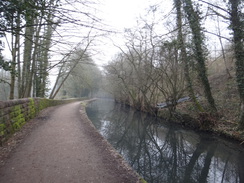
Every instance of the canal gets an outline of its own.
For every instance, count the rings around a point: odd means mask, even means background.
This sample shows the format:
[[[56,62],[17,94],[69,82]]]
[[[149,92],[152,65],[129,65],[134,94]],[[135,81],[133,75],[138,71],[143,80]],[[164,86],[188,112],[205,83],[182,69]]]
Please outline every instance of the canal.
[[[244,183],[244,150],[236,143],[204,133],[197,133],[190,130],[184,129],[177,125],[164,122],[146,114],[134,110],[130,108],[116,103],[112,100],[106,99],[99,99],[89,104],[86,110],[88,116],[98,130],[124,158],[133,168],[133,169],[149,183],[198,183],[202,182],[217,183]]]

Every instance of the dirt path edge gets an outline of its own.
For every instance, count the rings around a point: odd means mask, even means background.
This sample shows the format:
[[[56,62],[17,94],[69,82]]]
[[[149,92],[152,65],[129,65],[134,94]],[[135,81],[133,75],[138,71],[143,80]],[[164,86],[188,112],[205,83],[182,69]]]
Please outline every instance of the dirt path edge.
[[[99,147],[105,148],[104,149],[107,153],[107,157],[111,158],[114,162],[118,166],[125,171],[128,178],[130,177],[134,180],[136,179],[135,183],[146,183],[146,181],[136,172],[133,169],[113,147],[98,131],[88,117],[86,111],[86,106],[90,103],[97,99],[89,99],[91,100],[86,100],[79,102],[81,103],[79,113],[80,111],[80,116],[87,129],[86,129],[91,136],[95,139],[95,144],[96,142]],[[4,166],[7,160],[15,150],[33,130],[39,126],[38,120],[34,120],[37,118],[43,118],[48,114],[55,110],[56,105],[55,107],[49,107],[43,110],[34,118],[29,121],[18,131],[14,134],[5,142],[0,147],[0,167]]]
[[[122,167],[133,177],[136,176],[137,178],[137,182],[135,183],[147,183],[138,173],[133,170],[133,169],[116,150],[98,131],[91,121],[88,117],[86,111],[86,106],[90,103],[98,99],[95,98],[90,100],[81,101],[81,107],[80,112],[82,120],[85,123],[91,128],[90,130],[94,131],[93,135],[97,137],[94,138],[100,139],[101,142],[106,148],[110,154],[117,162]]]

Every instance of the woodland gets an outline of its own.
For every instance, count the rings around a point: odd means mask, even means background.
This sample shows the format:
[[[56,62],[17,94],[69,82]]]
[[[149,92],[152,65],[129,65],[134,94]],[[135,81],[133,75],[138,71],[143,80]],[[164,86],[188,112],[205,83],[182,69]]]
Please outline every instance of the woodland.
[[[116,101],[127,104],[139,110],[156,114],[162,111],[166,111],[172,116],[186,114],[206,123],[200,125],[210,127],[217,125],[226,130],[232,129],[231,133],[243,134],[244,122],[244,0],[171,0],[172,8],[166,15],[163,10],[163,2],[148,7],[145,15],[138,18],[136,26],[125,29],[123,33],[119,33],[107,26],[96,14],[96,10],[100,2],[84,0],[1,0],[0,5],[0,32],[1,40],[5,39],[9,40],[4,46],[1,41],[1,52],[8,48],[11,53],[11,58],[7,59],[0,55],[0,94],[1,100],[34,97],[64,98],[77,97],[94,97],[100,91],[110,93]],[[114,45],[119,50],[105,66],[99,68],[93,56],[97,54],[96,41],[115,34],[121,34],[123,38],[123,45]],[[156,105],[166,102],[168,107],[164,110]],[[189,97],[191,100],[181,103],[177,102],[184,97]],[[214,48],[213,38],[217,43],[218,47]],[[80,40],[76,44],[72,43],[72,39]],[[66,34],[72,30],[72,35]],[[54,74],[55,80],[50,80]]]

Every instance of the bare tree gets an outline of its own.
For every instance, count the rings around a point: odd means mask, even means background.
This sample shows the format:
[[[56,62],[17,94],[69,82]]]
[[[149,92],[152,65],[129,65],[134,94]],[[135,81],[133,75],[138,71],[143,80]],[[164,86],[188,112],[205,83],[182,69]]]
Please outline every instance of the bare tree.
[[[142,27],[138,27],[135,29],[126,30],[126,41],[125,48],[119,47],[120,51],[119,57],[116,57],[116,59],[106,67],[108,76],[113,84],[116,97],[120,93],[118,99],[140,110],[155,113],[155,106],[158,100],[168,100],[170,111],[174,111],[178,100],[184,93],[185,86],[181,61],[179,61],[178,48],[175,40],[169,41],[162,41],[160,36],[154,35],[154,24],[150,24],[143,22]],[[121,92],[117,91],[119,87]]]
[[[82,36],[85,37],[87,34],[80,31],[80,35],[78,35],[76,30],[92,29],[101,30],[103,29],[94,25],[101,20],[97,18],[89,11],[91,10],[95,11],[94,7],[95,3],[88,1],[80,1],[78,0],[62,2],[58,0],[48,0],[12,1],[4,0],[0,2],[0,8],[3,13],[0,16],[0,32],[6,34],[12,34],[12,44],[10,45],[12,54],[12,58],[10,62],[11,68],[10,99],[13,99],[15,94],[18,92],[18,97],[45,96],[45,92],[47,89],[48,70],[50,66],[58,66],[58,64],[51,64],[50,59],[50,53],[55,51],[52,47],[58,44],[66,49],[68,44],[67,40],[68,36],[71,36],[71,31],[66,29],[67,27],[72,28],[77,39],[81,40]],[[63,26],[58,30],[56,29],[58,25]],[[83,6],[82,10],[76,8],[79,6]],[[15,86],[18,86],[18,91],[15,91]],[[54,42],[54,32],[56,37]],[[59,30],[65,30],[62,32]]]
[[[82,59],[77,65],[71,73],[70,75],[64,83],[58,95],[59,97],[63,97],[66,98],[66,97],[70,98],[76,97],[74,98],[81,97],[94,97],[94,95],[98,90],[101,84],[100,84],[102,77],[101,72],[97,67],[93,60],[92,59],[89,55],[85,55]],[[82,48],[79,52],[83,52]]]
[[[80,62],[85,61],[85,58],[87,58],[87,53],[88,49],[91,44],[93,39],[90,38],[88,34],[87,38],[87,43],[82,51],[80,49],[81,43],[77,44],[77,46],[72,50],[62,59],[63,61],[61,66],[59,70],[59,73],[56,79],[56,81],[49,97],[50,99],[54,99],[55,97],[58,93],[64,83],[67,79],[78,64]],[[62,70],[68,67],[65,67],[67,63],[71,63],[70,68],[69,66],[68,70]],[[85,40],[82,40],[82,42],[85,42]],[[91,33],[90,31],[89,35]]]

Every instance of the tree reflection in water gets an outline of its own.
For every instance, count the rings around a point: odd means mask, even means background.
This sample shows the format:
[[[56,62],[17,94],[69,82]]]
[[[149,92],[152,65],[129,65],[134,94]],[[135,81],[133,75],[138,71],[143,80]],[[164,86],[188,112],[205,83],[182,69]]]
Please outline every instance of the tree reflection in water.
[[[237,145],[218,138],[212,137],[208,134],[198,134],[192,131],[182,129],[173,125],[158,123],[157,119],[124,106],[116,104],[111,100],[98,100],[88,106],[87,111],[89,117],[100,132],[128,162],[143,178],[149,182],[156,183],[173,183],[214,182],[229,182],[231,183],[244,182],[243,171],[244,162],[243,159],[244,152],[242,148]]]

